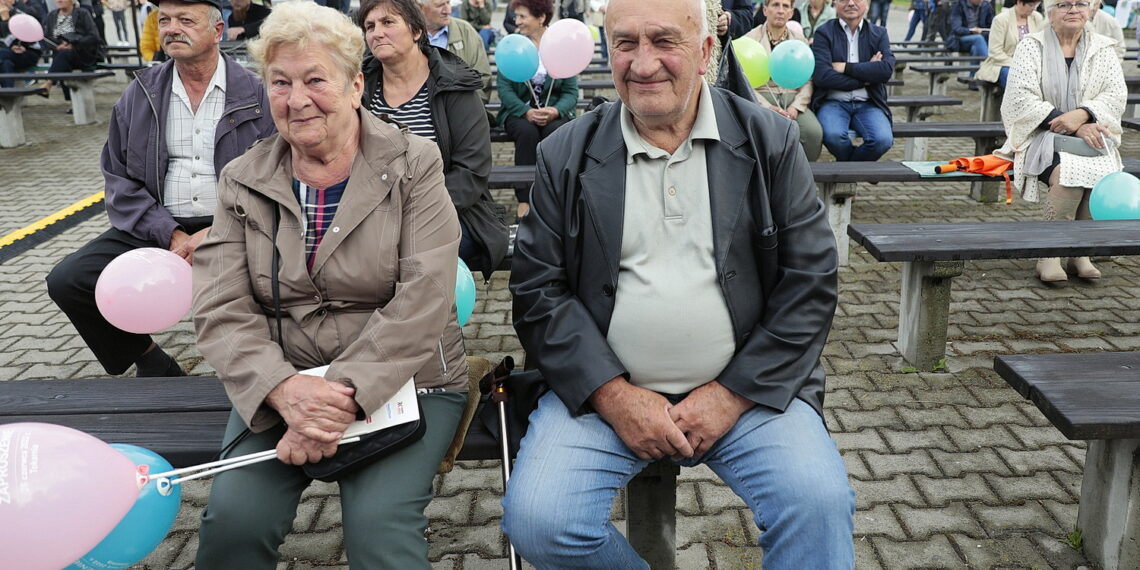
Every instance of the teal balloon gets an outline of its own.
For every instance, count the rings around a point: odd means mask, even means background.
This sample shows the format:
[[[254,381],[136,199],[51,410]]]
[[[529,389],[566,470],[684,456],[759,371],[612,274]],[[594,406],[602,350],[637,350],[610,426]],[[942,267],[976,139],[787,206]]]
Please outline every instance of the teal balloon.
[[[1111,16],[1115,16],[1115,10],[1114,6],[1102,5],[1101,10],[1105,12]]]
[[[160,544],[171,528],[180,508],[181,485],[173,485],[171,493],[165,497],[157,491],[156,481],[151,480],[143,487],[133,507],[111,532],[98,545],[79,560],[73,563],[67,570],[90,570],[125,569],[142,560]],[[137,466],[147,465],[148,473],[155,474],[173,470],[171,464],[154,452],[138,446],[117,443],[110,445],[127,457]]]
[[[769,61],[769,66],[771,77],[779,86],[788,89],[797,89],[806,83],[811,77],[814,70],[815,62],[814,55],[810,47],[802,41],[793,39],[782,42],[773,49]]]
[[[459,326],[464,326],[469,319],[474,309],[476,294],[475,282],[472,274],[465,262],[461,259],[458,260],[457,276],[455,288],[457,318]]]
[[[509,34],[497,43],[495,53],[496,65],[499,73],[508,79],[515,82],[524,82],[531,79],[538,70],[540,56],[537,48],[530,39],[520,34]]]
[[[1090,195],[1089,206],[1092,217],[1096,220],[1133,220],[1140,219],[1140,179],[1133,175],[1125,172],[1116,172],[1107,175],[1097,182]]]

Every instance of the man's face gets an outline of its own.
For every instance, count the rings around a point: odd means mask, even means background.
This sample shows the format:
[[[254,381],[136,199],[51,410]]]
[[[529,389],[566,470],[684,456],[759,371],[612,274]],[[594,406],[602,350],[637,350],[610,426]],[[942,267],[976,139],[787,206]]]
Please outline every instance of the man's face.
[[[158,24],[160,38],[163,50],[174,61],[190,61],[217,52],[224,24],[220,21],[211,26],[209,14],[210,5],[202,3],[188,4],[176,1],[163,1],[159,7]]]
[[[231,0],[232,8],[236,11],[243,11],[248,8],[250,4],[250,0]]]
[[[975,6],[977,6],[981,5],[984,0],[970,0],[970,3]]]
[[[425,2],[421,2],[420,5],[425,17],[427,28],[433,33],[444,27],[449,26],[451,14],[451,9],[449,0],[428,0]]]
[[[853,25],[861,20],[866,13],[869,5],[868,0],[836,0],[835,4],[837,9],[839,18],[849,25]]]
[[[692,105],[696,105],[699,95],[699,83],[707,69],[712,45],[712,36],[700,33],[702,15],[698,2],[691,0],[612,0],[608,7],[604,26],[610,41],[612,69],[615,86],[623,102],[637,119],[650,124],[663,124],[680,120]]]

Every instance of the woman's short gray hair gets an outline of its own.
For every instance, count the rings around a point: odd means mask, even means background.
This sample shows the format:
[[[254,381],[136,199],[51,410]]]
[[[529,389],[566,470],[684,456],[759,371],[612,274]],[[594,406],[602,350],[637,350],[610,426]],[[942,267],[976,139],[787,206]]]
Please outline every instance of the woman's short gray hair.
[[[360,30],[347,16],[335,9],[321,6],[309,1],[282,2],[274,7],[271,13],[261,24],[258,38],[249,42],[248,51],[258,66],[264,81],[267,67],[276,50],[285,46],[292,46],[304,50],[314,43],[318,44],[344,74],[350,86],[352,80],[361,69],[365,44]]]

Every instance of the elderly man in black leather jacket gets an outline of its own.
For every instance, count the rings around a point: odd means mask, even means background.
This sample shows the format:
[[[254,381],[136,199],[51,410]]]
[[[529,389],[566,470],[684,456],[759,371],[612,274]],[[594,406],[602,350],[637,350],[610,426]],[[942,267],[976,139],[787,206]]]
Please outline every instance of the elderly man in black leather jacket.
[[[821,418],[825,376],[820,359],[837,301],[837,251],[793,122],[703,82],[714,39],[697,0],[611,0],[606,19],[619,102],[607,104],[566,125],[540,145],[530,214],[519,227],[512,269],[515,326],[530,363],[536,363],[552,390],[538,401],[504,500],[504,529],[519,552],[538,568],[647,568],[608,519],[616,491],[652,460],[671,460],[683,466],[707,464],[753,509],[767,568],[852,568],[853,496],[843,464]]]

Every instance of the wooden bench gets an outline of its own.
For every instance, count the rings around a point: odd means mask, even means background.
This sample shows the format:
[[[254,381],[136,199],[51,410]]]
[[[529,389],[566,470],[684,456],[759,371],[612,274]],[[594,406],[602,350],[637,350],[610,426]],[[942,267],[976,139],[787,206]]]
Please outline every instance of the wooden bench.
[[[97,117],[95,113],[95,103],[94,82],[99,79],[114,75],[113,70],[80,72],[32,73],[0,73],[0,80],[13,80],[24,81],[29,80],[40,81],[51,80],[55,82],[66,82],[71,91],[71,100],[74,123],[78,125],[83,125],[97,122]]]
[[[852,202],[860,183],[896,182],[922,182],[931,181],[899,162],[884,161],[880,162],[814,162],[810,164],[820,198],[827,210],[827,217],[836,239],[840,265],[847,265],[849,258],[848,226],[850,222]],[[490,188],[526,189],[533,184],[534,166],[493,166],[488,182]],[[991,181],[989,177],[981,175],[969,175],[942,179],[946,181]]]
[[[979,56],[961,55],[945,55],[943,56],[904,56],[895,58],[895,68],[896,74],[900,74],[908,67],[913,70],[918,66],[937,66],[931,64],[940,64],[945,67],[951,67],[963,65],[978,65],[984,58]]]
[[[31,87],[0,87],[0,148],[10,148],[25,144],[26,140],[22,111],[25,97],[30,95],[42,93],[42,89]]]
[[[138,70],[146,68],[147,64],[139,62],[131,62],[129,63],[101,63],[97,64],[97,69],[107,70],[115,72],[116,79],[122,82],[129,83],[133,78],[133,73]]]
[[[902,263],[898,348],[904,359],[922,371],[930,371],[944,358],[952,278],[962,274],[965,260],[1002,259],[1023,259],[1051,257],[1140,255],[1140,237],[1135,221],[1084,221],[1051,221],[964,223],[850,224],[847,231],[851,239],[864,247],[877,261]],[[1132,160],[1133,173],[1139,164]]]
[[[928,74],[929,86],[929,94],[934,95],[945,95],[947,88],[946,84],[950,76],[962,73],[972,73],[977,71],[981,67],[974,63],[973,65],[911,65],[910,69],[916,72]]]
[[[230,414],[231,404],[221,383],[216,377],[190,377],[172,378],[105,378],[46,380],[20,380],[4,382],[0,391],[0,424],[20,422],[42,422],[67,426],[83,431],[107,442],[137,445],[158,453],[177,468],[213,461],[222,446],[222,439]],[[631,545],[655,568],[672,568],[675,554],[675,504],[677,465],[667,462],[652,464],[632,480],[627,488],[627,525]],[[497,460],[501,458],[499,443],[476,418],[472,422],[458,460]]]
[[[975,141],[974,155],[990,154],[999,147],[997,140],[1005,136],[1004,127],[1001,122],[922,122],[893,123],[892,130],[895,138],[908,138],[904,150],[904,161],[927,161],[927,138],[971,138]]]
[[[962,104],[962,99],[940,95],[897,95],[899,96],[888,96],[887,103],[889,107],[905,107],[905,121],[910,122],[922,121],[936,112],[938,107],[947,106],[956,106]]]
[[[1140,449],[1140,352],[1116,352],[1112,353],[1011,355],[995,357],[994,370],[1025,398],[1031,400],[1048,420],[1069,440],[1088,440],[1078,509],[1077,526],[1081,533],[1084,555],[1105,570],[1140,569],[1140,463],[1136,460]]]

